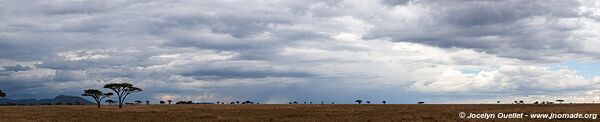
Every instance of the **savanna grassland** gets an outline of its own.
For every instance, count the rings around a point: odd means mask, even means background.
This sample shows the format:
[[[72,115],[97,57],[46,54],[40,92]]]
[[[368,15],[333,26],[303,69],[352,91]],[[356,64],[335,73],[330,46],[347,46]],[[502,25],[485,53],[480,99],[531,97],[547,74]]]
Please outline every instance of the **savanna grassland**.
[[[538,105],[515,105],[509,104],[501,105],[479,104],[463,104],[453,105],[441,104],[407,105],[400,104],[392,105],[391,104],[385,105],[349,105],[322,105],[318,104],[306,105],[267,105],[263,104],[257,105],[199,105],[129,105],[119,110],[116,106],[102,106],[101,110],[92,105],[84,105],[58,106],[54,105],[44,106],[0,106],[0,121],[12,122],[25,121],[105,121],[109,122],[120,121],[167,121],[171,122],[192,121],[343,121],[449,121],[481,121],[486,119],[461,119],[457,116],[459,112],[487,113],[499,113],[522,112],[526,114],[533,113],[600,113],[600,104],[570,104]],[[548,119],[503,119],[501,120],[514,121],[533,120],[546,121]],[[567,119],[567,121],[594,121],[590,119]]]

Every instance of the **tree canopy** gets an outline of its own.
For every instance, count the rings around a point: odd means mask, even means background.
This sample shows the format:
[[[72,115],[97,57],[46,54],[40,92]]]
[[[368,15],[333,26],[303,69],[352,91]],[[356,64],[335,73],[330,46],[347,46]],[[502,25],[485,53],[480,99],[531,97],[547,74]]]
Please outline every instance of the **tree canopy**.
[[[358,102],[356,103],[360,104],[364,101],[362,100],[357,100],[354,102]]]
[[[0,97],[6,97],[6,93],[4,93],[1,89],[0,91]]]
[[[135,92],[139,92],[143,91],[143,90],[137,87],[134,87],[132,84],[128,83],[109,83],[104,86],[104,88],[110,89],[114,91],[118,98],[119,108],[122,108],[122,105],[128,95]]]
[[[89,96],[93,98],[97,104],[97,107],[100,108],[100,106],[101,100],[107,97],[109,97],[115,94],[111,93],[103,93],[102,91],[95,89],[87,89],[89,90],[84,90],[84,94],[83,92],[82,96]]]

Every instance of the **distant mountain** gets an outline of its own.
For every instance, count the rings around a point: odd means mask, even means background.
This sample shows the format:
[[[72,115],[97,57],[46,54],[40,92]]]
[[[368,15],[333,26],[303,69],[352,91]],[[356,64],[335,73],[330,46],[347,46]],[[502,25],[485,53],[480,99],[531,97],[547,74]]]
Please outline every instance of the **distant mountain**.
[[[78,104],[76,103],[83,104],[95,104],[83,98],[76,96],[58,95],[60,96],[57,96],[53,99],[38,99],[40,100],[34,99],[23,99],[15,100],[11,99],[3,98],[0,99],[0,104],[8,104],[6,103],[13,104],[33,104],[37,105],[44,104],[54,104],[52,105],[59,104],[64,104],[62,105],[69,104]]]

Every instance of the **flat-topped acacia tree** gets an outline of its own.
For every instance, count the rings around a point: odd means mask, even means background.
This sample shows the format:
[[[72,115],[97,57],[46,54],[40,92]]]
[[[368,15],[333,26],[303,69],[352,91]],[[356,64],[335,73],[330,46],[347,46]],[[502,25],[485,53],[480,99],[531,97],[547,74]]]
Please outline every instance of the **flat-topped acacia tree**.
[[[6,93],[4,93],[1,89],[0,92],[0,97],[3,97],[1,98],[6,97]]]
[[[127,83],[112,83],[104,85],[104,88],[110,89],[114,91],[118,98],[119,108],[122,108],[123,103],[128,95],[135,92],[139,92],[143,91],[142,89],[135,87],[131,84]]]
[[[84,90],[84,94],[83,92],[82,96],[89,96],[93,98],[97,104],[97,107],[100,108],[100,105],[102,101],[102,99],[109,97],[115,94],[111,93],[103,93],[102,91],[95,89],[87,89],[89,90]]]
[[[356,103],[360,104],[364,101],[362,100],[357,100],[354,102],[358,102]]]
[[[142,101],[138,100],[134,101],[136,104],[137,105],[138,105],[142,103]]]

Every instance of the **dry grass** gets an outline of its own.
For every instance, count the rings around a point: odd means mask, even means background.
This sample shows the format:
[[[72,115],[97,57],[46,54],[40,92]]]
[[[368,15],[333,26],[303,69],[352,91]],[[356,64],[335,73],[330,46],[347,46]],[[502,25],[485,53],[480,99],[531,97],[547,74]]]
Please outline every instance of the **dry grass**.
[[[20,121],[108,121],[170,121],[174,122],[189,121],[344,121],[445,121],[449,120],[460,121],[475,121],[477,120],[460,119],[457,114],[462,111],[466,112],[481,113],[485,112],[492,113],[508,113],[512,112],[537,113],[600,113],[600,105],[590,104],[556,105],[480,105],[475,105],[148,105],[126,106],[122,109],[119,109],[114,106],[104,106],[100,110],[91,105],[79,106],[0,106],[0,121],[7,121],[11,122]],[[590,121],[583,119],[578,119],[578,121]],[[520,119],[520,121],[529,119]]]

